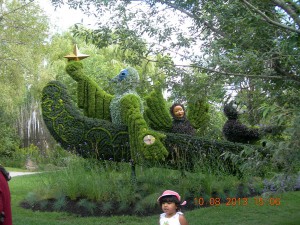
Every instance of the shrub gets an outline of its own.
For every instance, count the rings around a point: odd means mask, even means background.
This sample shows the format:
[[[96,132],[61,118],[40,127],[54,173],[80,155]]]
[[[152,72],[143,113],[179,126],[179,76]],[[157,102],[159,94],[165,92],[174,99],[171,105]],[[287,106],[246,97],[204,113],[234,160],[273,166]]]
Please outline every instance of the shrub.
[[[246,197],[253,194],[260,194],[262,181],[259,179],[247,179],[239,180],[236,176],[232,176],[208,173],[202,173],[202,171],[185,172],[184,175],[181,171],[164,168],[155,167],[149,168],[145,165],[137,167],[136,174],[136,183],[131,183],[131,169],[129,163],[104,162],[100,162],[96,160],[85,160],[81,158],[74,157],[66,169],[44,174],[38,187],[33,194],[28,196],[37,196],[37,198],[32,197],[24,200],[32,204],[41,201],[39,210],[48,210],[41,206],[41,204],[45,205],[44,199],[52,200],[53,210],[67,210],[68,205],[72,205],[85,210],[90,216],[99,213],[103,215],[124,214],[148,215],[152,213],[159,213],[160,209],[156,201],[158,196],[166,189],[173,189],[180,193],[183,199],[188,201],[187,208],[191,209],[195,207],[194,203],[195,199],[203,198],[206,203],[205,205],[209,205],[210,198],[219,198],[225,203],[226,198],[241,197]],[[80,213],[84,215],[87,213]]]
[[[83,207],[88,213],[93,214],[94,214],[94,212],[96,208],[96,204],[93,202],[89,201],[86,199],[80,199],[78,203],[77,202],[78,206],[79,206]]]

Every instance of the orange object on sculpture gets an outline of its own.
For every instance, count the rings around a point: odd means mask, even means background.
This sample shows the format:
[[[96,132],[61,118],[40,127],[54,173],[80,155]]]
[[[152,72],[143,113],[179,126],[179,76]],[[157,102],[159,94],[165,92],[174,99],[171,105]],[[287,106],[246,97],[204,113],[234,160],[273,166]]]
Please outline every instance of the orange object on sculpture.
[[[80,53],[78,49],[77,44],[75,44],[74,47],[73,53],[65,56],[63,57],[66,58],[70,61],[72,60],[77,61],[79,61],[88,57],[90,56],[85,54]]]

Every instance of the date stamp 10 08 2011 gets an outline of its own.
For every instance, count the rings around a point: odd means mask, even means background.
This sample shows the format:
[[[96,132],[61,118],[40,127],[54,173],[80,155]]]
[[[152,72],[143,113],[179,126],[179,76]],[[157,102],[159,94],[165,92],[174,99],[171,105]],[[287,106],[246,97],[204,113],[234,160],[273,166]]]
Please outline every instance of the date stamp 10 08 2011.
[[[213,198],[205,199],[202,197],[195,197],[194,200],[194,205],[197,206],[217,206],[221,204],[223,204],[227,206],[246,206],[250,204],[254,204],[256,206],[262,206],[266,205],[271,206],[280,206],[281,202],[279,197],[264,198],[260,197],[248,198],[226,198],[226,200],[225,201],[220,198]]]

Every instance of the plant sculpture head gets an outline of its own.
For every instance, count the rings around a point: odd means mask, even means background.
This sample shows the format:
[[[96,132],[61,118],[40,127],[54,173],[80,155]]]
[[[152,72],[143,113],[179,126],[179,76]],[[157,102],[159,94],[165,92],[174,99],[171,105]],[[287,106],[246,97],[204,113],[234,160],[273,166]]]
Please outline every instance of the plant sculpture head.
[[[170,112],[174,120],[180,120],[185,119],[185,109],[183,105],[179,103],[174,103],[170,108]]]
[[[128,92],[135,91],[136,88],[139,82],[139,77],[138,73],[134,68],[130,67],[127,68],[122,70],[121,70],[119,74],[111,80],[112,82],[116,84],[115,90],[117,95],[120,94],[122,94]]]
[[[225,116],[229,119],[237,119],[238,117],[238,112],[234,104],[232,102],[230,103],[225,105],[224,108],[224,112]]]

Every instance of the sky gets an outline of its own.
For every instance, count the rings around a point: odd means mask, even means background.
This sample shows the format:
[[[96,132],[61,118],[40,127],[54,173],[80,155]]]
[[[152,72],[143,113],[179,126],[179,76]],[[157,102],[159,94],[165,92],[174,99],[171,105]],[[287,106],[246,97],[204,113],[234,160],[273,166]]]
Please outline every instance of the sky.
[[[39,3],[41,7],[45,12],[48,17],[49,17],[52,28],[52,33],[58,32],[60,33],[67,30],[69,28],[73,25],[77,23],[82,23],[85,27],[89,27],[93,25],[96,21],[95,22],[95,18],[89,17],[88,16],[83,14],[80,10],[69,9],[69,7],[65,5],[60,8],[55,9],[52,5],[50,0],[38,0]]]

